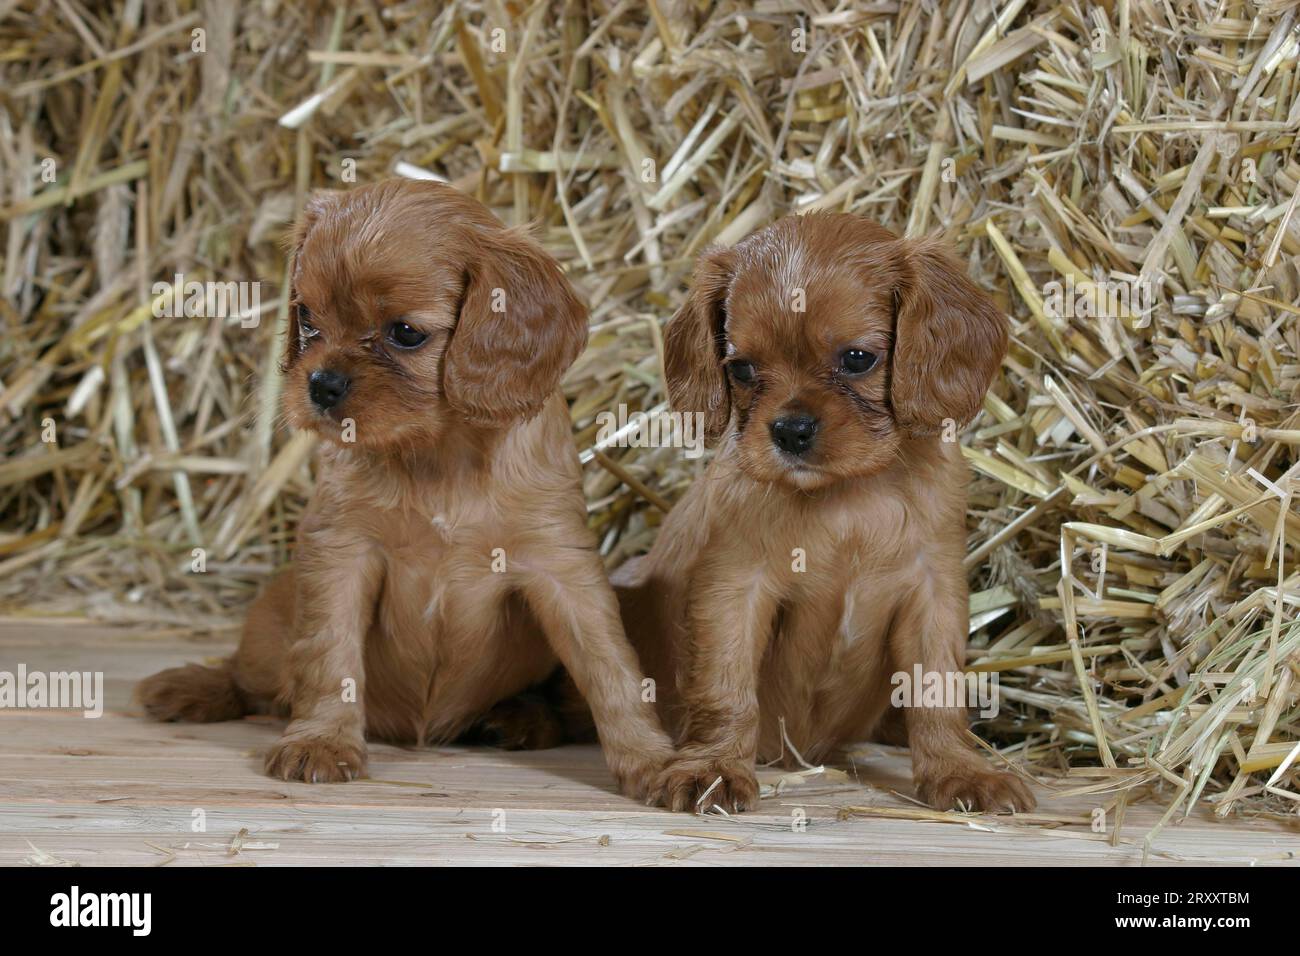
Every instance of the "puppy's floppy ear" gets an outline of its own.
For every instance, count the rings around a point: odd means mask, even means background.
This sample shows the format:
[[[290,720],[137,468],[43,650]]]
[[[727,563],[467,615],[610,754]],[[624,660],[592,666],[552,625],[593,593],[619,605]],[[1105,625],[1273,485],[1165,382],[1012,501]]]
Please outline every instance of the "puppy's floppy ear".
[[[284,241],[284,246],[291,258],[290,266],[291,274],[291,303],[297,301],[297,279],[300,267],[300,255],[308,235],[312,229],[327,212],[338,205],[342,194],[333,190],[315,190],[307,196],[302,212]],[[301,350],[298,320],[295,307],[291,304],[287,318],[284,357],[281,368],[286,369],[295,361]]]
[[[1007,331],[1004,317],[988,295],[970,280],[961,265],[935,240],[900,240],[903,276],[895,292],[896,313],[890,395],[897,423],[914,438],[938,433],[949,418],[961,426],[974,417],[1007,349]]]
[[[708,442],[716,441],[727,427],[731,411],[730,398],[723,364],[725,339],[725,316],[724,303],[734,266],[734,254],[730,249],[718,248],[706,251],[699,260],[694,271],[691,291],[686,301],[664,329],[665,370],[671,404],[678,412],[703,412],[705,416],[705,437]]]
[[[587,311],[555,260],[520,230],[504,229],[487,232],[475,228],[467,239],[468,261],[459,317],[444,357],[443,386],[448,402],[473,424],[498,425],[536,415],[587,342]]]

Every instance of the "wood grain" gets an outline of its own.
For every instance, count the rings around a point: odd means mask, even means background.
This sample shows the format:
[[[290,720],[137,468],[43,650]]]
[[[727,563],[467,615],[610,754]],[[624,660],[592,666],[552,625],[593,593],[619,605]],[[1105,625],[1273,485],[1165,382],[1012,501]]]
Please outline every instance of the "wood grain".
[[[1159,800],[1128,807],[1119,841],[1090,829],[1092,810],[1110,798],[1058,793],[1083,781],[1048,781],[1036,788],[1040,809],[1031,818],[936,816],[931,821],[904,818],[923,809],[911,799],[907,751],[869,744],[860,748],[844,782],[818,785],[819,777],[763,800],[759,811],[736,818],[674,814],[642,806],[617,794],[597,748],[579,745],[522,754],[456,746],[419,750],[373,746],[369,780],[322,787],[274,781],[260,774],[261,754],[279,735],[280,722],[261,718],[211,725],[156,724],[143,718],[129,696],[136,680],[158,668],[221,654],[229,645],[101,628],[0,623],[0,670],[103,670],[107,701],[103,718],[89,720],[74,711],[0,710],[0,865],[62,861],[83,865],[675,865],[1141,865],[1144,837],[1160,816]],[[1164,828],[1147,857],[1148,864],[1296,864],[1300,847],[1300,822],[1195,816]],[[207,832],[192,831],[197,810],[202,812]]]

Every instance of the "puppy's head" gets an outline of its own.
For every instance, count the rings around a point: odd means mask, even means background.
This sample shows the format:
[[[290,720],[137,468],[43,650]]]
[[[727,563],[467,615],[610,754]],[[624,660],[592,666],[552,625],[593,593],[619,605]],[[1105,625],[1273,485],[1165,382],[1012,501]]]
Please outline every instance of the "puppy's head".
[[[815,214],[783,219],[729,249],[709,250],[698,263],[690,296],[665,329],[666,369],[672,402],[679,411],[703,411],[707,435],[714,440],[733,428],[739,465],[753,478],[810,490],[880,471],[895,459],[903,439],[936,434],[950,422],[959,427],[975,415],[1006,348],[1005,321],[990,299],[933,240],[901,240],[879,225],[850,214]]]
[[[284,364],[286,413],[294,426],[314,430],[328,440],[371,448],[434,443],[455,420],[481,427],[502,427],[537,413],[586,342],[586,312],[554,260],[521,231],[504,228],[480,203],[447,186],[431,182],[392,180],[343,192],[314,192],[293,234],[292,294]]]

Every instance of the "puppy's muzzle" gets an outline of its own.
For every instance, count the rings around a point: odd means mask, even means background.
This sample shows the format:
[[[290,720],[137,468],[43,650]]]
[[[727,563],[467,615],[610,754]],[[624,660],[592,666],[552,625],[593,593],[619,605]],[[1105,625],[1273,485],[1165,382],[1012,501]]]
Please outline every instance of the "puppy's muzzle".
[[[308,380],[308,392],[313,403],[323,411],[330,409],[340,403],[350,388],[350,378],[332,370],[323,369],[312,372]]]
[[[808,415],[796,415],[777,419],[771,423],[770,430],[773,441],[782,451],[795,456],[802,456],[808,453],[813,445],[818,426],[818,420]]]

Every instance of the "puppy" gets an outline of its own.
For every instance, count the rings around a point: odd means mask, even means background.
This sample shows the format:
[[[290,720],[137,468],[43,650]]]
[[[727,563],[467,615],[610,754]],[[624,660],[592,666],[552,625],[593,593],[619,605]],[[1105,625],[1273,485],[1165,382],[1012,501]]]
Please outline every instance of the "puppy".
[[[343,193],[317,192],[309,200],[294,239],[291,309],[284,360],[284,406],[290,422],[322,438],[315,492],[301,520],[292,566],[272,581],[252,607],[236,654],[218,668],[191,666],[162,672],[143,682],[139,697],[156,718],[210,721],[267,711],[289,715],[290,725],[264,764],[271,776],[314,782],[346,781],[365,773],[367,738],[418,744],[454,740],[501,703],[507,714],[521,711],[509,698],[544,680],[561,661],[590,705],[609,765],[626,793],[641,795],[672,751],[650,705],[642,702],[638,663],[620,625],[617,605],[589,530],[567,408],[556,385],[586,343],[586,312],[555,262],[522,232],[505,228],[479,203],[442,184],[393,180]]]
[[[818,214],[783,219],[733,247],[707,252],[698,263],[689,299],[665,328],[666,374],[675,409],[701,412],[718,455],[668,516],[650,553],[615,573],[626,626],[680,741],[679,755],[654,784],[654,795],[676,810],[713,806],[743,810],[758,800],[755,764],[790,756],[791,748],[817,762],[841,745],[903,729],[912,751],[915,781],[923,800],[941,808],[1029,809],[1034,799],[1019,779],[990,768],[968,745],[964,702],[906,709],[903,722],[890,708],[892,674],[921,670],[946,677],[963,671],[969,603],[964,568],[967,469],[955,439],[956,427],[974,417],[1005,350],[1007,334],[995,305],[934,242],[901,240],[880,226],[850,214]]]

